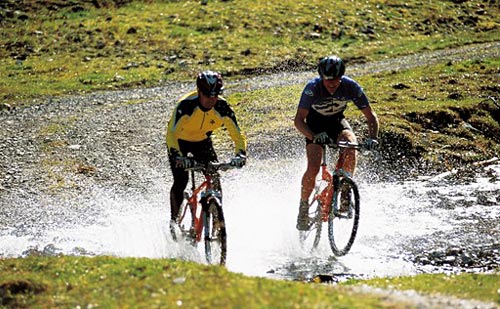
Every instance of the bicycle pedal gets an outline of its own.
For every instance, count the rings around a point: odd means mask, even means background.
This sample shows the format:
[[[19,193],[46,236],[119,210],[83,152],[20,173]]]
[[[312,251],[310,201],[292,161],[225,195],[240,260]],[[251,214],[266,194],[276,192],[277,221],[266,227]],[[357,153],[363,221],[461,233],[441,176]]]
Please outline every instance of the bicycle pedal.
[[[311,231],[313,227],[314,227],[316,223],[313,218],[309,218],[308,222],[307,231]]]
[[[182,232],[183,240],[192,245],[195,246],[197,242],[196,239],[196,232],[193,230],[182,230]]]

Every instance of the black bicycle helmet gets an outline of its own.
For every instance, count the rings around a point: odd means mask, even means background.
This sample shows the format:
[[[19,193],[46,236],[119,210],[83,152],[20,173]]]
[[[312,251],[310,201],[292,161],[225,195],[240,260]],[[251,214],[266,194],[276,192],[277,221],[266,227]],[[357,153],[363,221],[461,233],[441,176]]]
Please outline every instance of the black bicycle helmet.
[[[223,90],[223,83],[222,78],[220,73],[211,71],[205,71],[200,73],[199,72],[196,82],[198,89],[205,95],[209,97],[214,97],[222,94]]]
[[[345,72],[345,65],[342,59],[337,56],[328,56],[321,59],[318,65],[318,72],[322,78],[328,80],[335,79],[342,76]]]

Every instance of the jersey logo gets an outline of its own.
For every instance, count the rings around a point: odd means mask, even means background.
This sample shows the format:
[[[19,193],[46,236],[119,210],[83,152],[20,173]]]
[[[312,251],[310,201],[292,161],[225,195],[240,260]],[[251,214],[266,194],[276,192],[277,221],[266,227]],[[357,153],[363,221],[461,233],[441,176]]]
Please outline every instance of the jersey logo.
[[[304,92],[305,95],[312,97],[313,95],[313,91],[310,89],[306,89]]]
[[[327,99],[312,106],[312,108],[320,114],[324,116],[332,116],[338,114],[342,112],[346,109],[347,103],[347,101],[338,100],[332,99]]]

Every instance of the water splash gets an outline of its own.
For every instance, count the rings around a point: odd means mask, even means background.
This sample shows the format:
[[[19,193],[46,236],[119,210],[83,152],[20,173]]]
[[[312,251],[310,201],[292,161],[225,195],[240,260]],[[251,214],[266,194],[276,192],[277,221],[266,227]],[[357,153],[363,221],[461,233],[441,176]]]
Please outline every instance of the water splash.
[[[423,242],[437,231],[448,232],[455,228],[458,218],[450,216],[450,210],[436,202],[436,196],[450,201],[472,199],[473,205],[454,206],[454,210],[466,217],[476,214],[487,216],[492,220],[500,218],[500,210],[492,206],[487,213],[477,202],[478,192],[499,190],[499,183],[479,177],[476,182],[459,186],[440,185],[422,181],[399,183],[367,183],[359,179],[362,202],[360,227],[357,238],[351,251],[347,256],[337,258],[332,255],[325,235],[316,254],[304,252],[300,247],[295,226],[299,197],[300,179],[305,168],[305,159],[270,159],[251,163],[242,170],[231,171],[225,174],[222,183],[224,190],[224,206],[228,235],[228,254],[227,269],[249,275],[282,278],[310,278],[319,274],[328,274],[366,277],[411,274],[419,270],[411,259],[415,252],[405,252],[409,239],[416,239]],[[156,187],[151,187],[149,191],[140,193],[119,193],[101,188],[95,188],[83,199],[59,201],[46,197],[28,201],[18,201],[17,206],[23,203],[26,207],[16,207],[16,215],[24,221],[34,222],[27,227],[13,219],[0,229],[0,256],[9,257],[21,256],[34,253],[49,255],[59,254],[110,255],[125,257],[178,258],[203,263],[202,257],[192,247],[172,242],[167,227],[169,214],[168,203],[168,187],[163,179],[159,179]]]

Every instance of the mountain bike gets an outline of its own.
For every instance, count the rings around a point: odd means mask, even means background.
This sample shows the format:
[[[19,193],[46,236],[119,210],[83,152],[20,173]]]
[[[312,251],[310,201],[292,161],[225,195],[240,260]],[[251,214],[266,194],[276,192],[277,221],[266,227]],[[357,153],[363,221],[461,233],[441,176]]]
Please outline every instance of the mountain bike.
[[[194,167],[186,168],[190,173],[192,187],[190,192],[184,192],[184,199],[181,205],[176,222],[180,231],[171,228],[171,232],[173,240],[178,240],[179,236],[186,240],[196,247],[202,240],[204,244],[204,252],[207,263],[214,264],[225,265],[227,250],[227,238],[225,222],[222,206],[221,196],[221,192],[214,187],[214,175],[218,174],[218,171],[223,171],[237,167],[227,163],[221,163],[211,162],[204,165],[195,162]],[[205,175],[203,180],[197,187],[195,179],[195,171]]]
[[[328,222],[328,236],[331,249],[336,256],[342,256],[348,253],[354,242],[358,229],[360,217],[360,197],[358,187],[351,175],[340,168],[342,164],[339,159],[333,173],[329,171],[327,165],[327,148],[334,149],[341,151],[345,148],[352,148],[358,150],[362,149],[363,145],[359,144],[342,141],[336,144],[332,143],[323,146],[323,156],[321,166],[321,177],[317,180],[312,199],[309,205],[309,225],[307,231],[300,231],[299,235],[301,244],[304,249],[313,250],[317,248],[321,238],[323,223]]]

